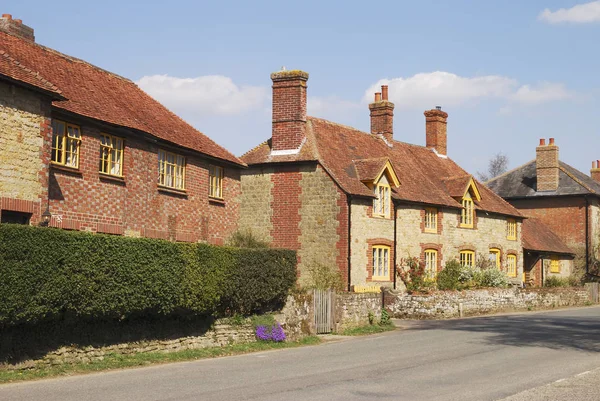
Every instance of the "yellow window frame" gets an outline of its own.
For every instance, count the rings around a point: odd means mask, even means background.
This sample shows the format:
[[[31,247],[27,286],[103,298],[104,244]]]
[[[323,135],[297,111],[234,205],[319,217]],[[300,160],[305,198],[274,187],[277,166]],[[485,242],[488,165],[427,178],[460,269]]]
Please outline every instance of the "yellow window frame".
[[[100,162],[99,171],[104,174],[121,177],[123,176],[123,164],[124,142],[122,138],[107,134],[101,134],[100,157]]]
[[[219,199],[223,199],[223,174],[224,172],[223,167],[213,165],[209,165],[209,197]]]
[[[425,269],[425,275],[427,279],[435,279],[437,275],[437,263],[438,251],[434,249],[427,249],[424,251]]]
[[[556,257],[552,257],[550,263],[550,272],[553,273],[560,273],[561,271],[560,260]]]
[[[507,239],[510,240],[516,240],[517,238],[517,224],[515,219],[508,219],[507,222]]]
[[[186,165],[184,156],[163,150],[158,150],[158,169],[159,173],[158,178],[158,185],[179,190],[185,190],[185,175]]]
[[[391,187],[386,184],[377,184],[374,189],[376,197],[373,202],[373,214],[374,216],[386,218],[389,217],[390,207],[390,201]]]
[[[517,277],[517,259],[516,255],[512,254],[508,254],[510,255],[507,255],[507,260],[506,265],[507,269],[506,271],[508,276],[511,277]]]
[[[500,249],[496,248],[490,248],[489,253],[491,255],[489,256],[494,255],[494,263],[495,267],[499,269],[501,266],[501,253]],[[490,257],[490,261],[492,258]]]
[[[459,256],[459,261],[462,266],[474,267],[475,265],[475,251],[466,250],[464,251],[460,251]]]
[[[437,233],[437,229],[438,211],[436,208],[425,208],[425,214],[424,231],[426,232],[433,233]]]
[[[78,125],[71,124],[61,120],[53,120],[52,124],[53,132],[52,140],[51,163],[64,166],[78,169],[79,167],[81,135],[81,129]]]
[[[390,281],[390,246],[377,245],[372,247],[372,279],[380,281]]]
[[[460,227],[471,228],[475,225],[473,224],[474,220],[474,205],[473,200],[470,194],[466,193],[462,200],[462,204],[463,208],[461,211],[461,220]]]

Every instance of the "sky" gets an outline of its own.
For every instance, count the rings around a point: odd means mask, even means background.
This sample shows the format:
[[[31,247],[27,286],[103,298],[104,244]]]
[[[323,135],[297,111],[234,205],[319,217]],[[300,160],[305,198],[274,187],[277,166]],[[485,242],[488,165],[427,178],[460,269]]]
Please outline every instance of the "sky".
[[[539,138],[556,138],[561,160],[588,174],[593,160],[600,159],[600,1],[540,0],[520,0],[344,1],[177,1],[43,1],[21,0],[2,5],[0,12],[12,14],[34,29],[37,42],[130,79],[207,136],[239,156],[271,137],[271,73],[283,67],[308,71],[308,114],[369,131],[369,103],[382,84],[389,84],[389,99],[395,103],[394,138],[406,142],[425,145],[425,110],[440,106],[448,113],[448,155],[471,173],[486,171],[489,159],[499,152],[508,155],[510,169],[534,159]]]

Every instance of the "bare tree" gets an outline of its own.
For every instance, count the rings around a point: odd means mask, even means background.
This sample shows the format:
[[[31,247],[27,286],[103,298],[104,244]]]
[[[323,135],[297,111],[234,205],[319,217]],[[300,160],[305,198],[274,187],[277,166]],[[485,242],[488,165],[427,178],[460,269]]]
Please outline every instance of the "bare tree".
[[[480,181],[485,182],[506,172],[508,168],[508,162],[509,164],[508,156],[502,153],[497,153],[489,160],[487,172],[477,172],[477,176]]]

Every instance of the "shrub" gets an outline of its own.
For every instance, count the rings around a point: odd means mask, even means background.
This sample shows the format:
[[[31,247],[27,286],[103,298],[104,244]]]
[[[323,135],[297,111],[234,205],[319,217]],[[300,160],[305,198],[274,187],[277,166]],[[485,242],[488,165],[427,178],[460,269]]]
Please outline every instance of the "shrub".
[[[232,235],[228,241],[227,245],[232,247],[245,248],[269,248],[269,242],[258,239],[250,229],[244,230],[238,230]]]
[[[568,277],[549,276],[545,279],[544,283],[544,287],[568,287],[575,286],[578,284],[574,278]]]
[[[498,287],[503,288],[509,286],[509,280],[506,274],[498,269],[494,267],[490,268],[481,270],[479,278],[479,286],[484,287]]]
[[[399,268],[397,273],[401,280],[405,283],[407,290],[411,292],[416,291],[426,291],[436,289],[436,284],[435,279],[427,278],[425,271],[425,264],[416,257],[401,258],[401,268]]]
[[[296,279],[294,251],[267,249],[238,249],[199,244],[172,243],[167,241],[113,236],[16,225],[0,224],[0,327],[22,323],[35,323],[60,319],[123,319],[129,317],[178,314],[213,315],[218,311],[246,313],[256,310],[265,310],[283,302]]]
[[[337,291],[342,291],[344,288],[344,282],[342,278],[341,273],[338,268],[334,266],[316,262],[312,262],[306,269],[307,274],[306,279],[302,283],[302,287],[309,289],[317,289],[322,290],[333,289]]]
[[[383,326],[387,326],[392,324],[390,316],[386,309],[382,309],[381,316],[380,320],[379,325]]]
[[[443,270],[439,272],[436,279],[437,283],[438,289],[443,290],[457,290],[463,288],[463,282],[460,280],[469,276],[463,272],[464,268],[457,260],[449,260],[446,264]]]

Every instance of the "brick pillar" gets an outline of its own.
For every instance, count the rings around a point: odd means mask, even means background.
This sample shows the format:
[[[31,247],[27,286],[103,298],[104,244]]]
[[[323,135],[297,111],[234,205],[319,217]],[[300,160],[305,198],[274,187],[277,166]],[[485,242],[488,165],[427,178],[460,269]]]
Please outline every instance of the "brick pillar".
[[[592,169],[590,170],[590,174],[591,178],[598,182],[600,182],[600,160],[596,161],[593,161],[592,164]]]
[[[393,116],[394,104],[388,100],[388,85],[382,85],[382,92],[375,93],[375,101],[369,105],[371,124],[371,134],[382,134],[390,144],[393,139]]]
[[[302,142],[305,137],[306,121],[307,87],[308,73],[298,70],[288,71],[284,70],[270,74],[273,82],[272,139],[272,151],[294,150],[299,149]]]
[[[24,25],[20,19],[12,19],[12,14],[3,14],[0,20],[0,31],[7,33],[20,38],[29,42],[35,42],[34,31],[31,27]]]
[[[545,139],[540,139],[540,144],[536,149],[536,162],[537,184],[537,191],[553,191],[557,190],[559,182],[559,162],[558,155],[559,149],[554,142],[554,138],[550,138],[548,146],[545,142]]]
[[[439,105],[436,109],[432,109],[424,112],[426,119],[426,147],[435,149],[438,154],[443,155],[447,155],[447,120],[448,114],[440,109]]]

